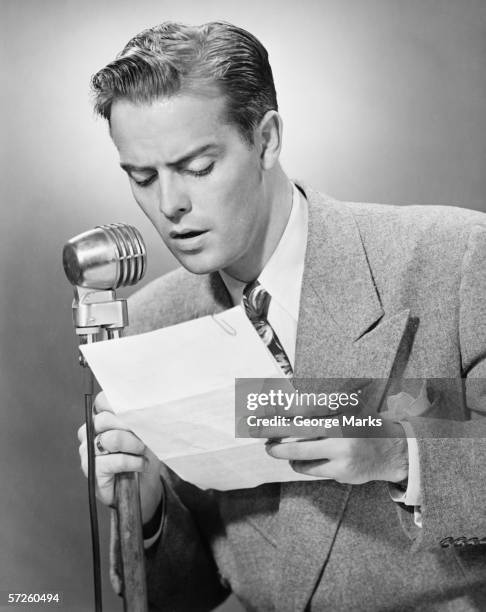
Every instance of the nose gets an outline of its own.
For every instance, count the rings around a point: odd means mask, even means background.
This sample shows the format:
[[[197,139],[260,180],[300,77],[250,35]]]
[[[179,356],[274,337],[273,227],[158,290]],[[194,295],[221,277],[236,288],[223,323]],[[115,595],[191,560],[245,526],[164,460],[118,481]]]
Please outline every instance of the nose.
[[[191,210],[191,203],[190,198],[180,177],[172,175],[159,175],[159,211],[170,220],[175,221]]]

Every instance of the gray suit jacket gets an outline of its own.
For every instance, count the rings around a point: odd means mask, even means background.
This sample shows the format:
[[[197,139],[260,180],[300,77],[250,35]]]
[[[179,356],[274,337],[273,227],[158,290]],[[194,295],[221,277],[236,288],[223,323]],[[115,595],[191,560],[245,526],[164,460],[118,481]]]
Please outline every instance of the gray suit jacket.
[[[338,202],[303,186],[309,205],[309,230],[298,327],[295,377],[460,377],[458,394],[438,395],[426,416],[410,420],[418,441],[423,500],[423,529],[416,527],[411,510],[392,501],[386,483],[374,481],[357,487],[326,481],[267,484],[254,489],[225,492],[201,491],[181,480],[167,468],[163,470],[165,497],[162,537],[147,553],[150,600],[154,610],[211,610],[231,589],[249,610],[289,612],[308,610],[370,611],[385,610],[486,610],[486,298],[486,215],[452,207],[402,207]],[[132,332],[141,332],[202,316],[232,306],[219,274],[196,276],[180,268],[150,284],[130,298]],[[456,419],[445,438],[430,437],[438,414]]]

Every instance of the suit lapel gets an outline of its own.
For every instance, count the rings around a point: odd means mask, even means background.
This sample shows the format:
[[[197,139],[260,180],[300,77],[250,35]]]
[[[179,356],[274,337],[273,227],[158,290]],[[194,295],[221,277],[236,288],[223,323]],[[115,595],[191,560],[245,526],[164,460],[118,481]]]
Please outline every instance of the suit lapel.
[[[323,200],[318,194],[306,189],[305,193],[309,203],[309,232],[301,296],[296,353],[295,378],[353,378],[368,377],[386,379],[392,370],[397,368],[396,357],[399,353],[406,362],[407,355],[401,349],[408,325],[408,309],[386,318],[376,289],[356,223],[351,212],[345,205]],[[277,609],[283,612],[297,612],[304,610],[320,577],[331,550],[351,489],[350,485],[342,485],[334,481],[282,483],[279,513],[281,535],[280,562],[281,582]]]

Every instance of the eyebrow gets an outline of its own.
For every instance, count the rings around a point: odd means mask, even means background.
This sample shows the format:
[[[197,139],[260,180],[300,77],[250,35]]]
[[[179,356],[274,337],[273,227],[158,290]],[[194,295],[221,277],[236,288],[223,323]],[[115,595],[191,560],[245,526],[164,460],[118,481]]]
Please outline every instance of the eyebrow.
[[[168,162],[166,165],[171,168],[176,168],[185,165],[193,159],[211,150],[219,147],[215,144],[206,144],[186,154],[180,158],[172,162]],[[121,168],[128,173],[133,172],[144,172],[153,171],[153,166],[141,166],[125,163],[120,163]]]

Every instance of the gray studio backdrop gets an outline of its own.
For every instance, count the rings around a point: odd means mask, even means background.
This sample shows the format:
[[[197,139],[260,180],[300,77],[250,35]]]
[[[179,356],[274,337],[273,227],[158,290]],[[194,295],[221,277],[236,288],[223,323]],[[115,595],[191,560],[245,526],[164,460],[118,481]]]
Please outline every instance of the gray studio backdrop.
[[[486,4],[480,0],[404,0],[194,1],[1,0],[0,4],[2,76],[1,97],[2,144],[0,228],[1,311],[1,456],[0,591],[63,590],[65,611],[90,611],[92,602],[86,483],[79,470],[76,431],[82,419],[82,388],[71,321],[71,290],[63,275],[60,258],[64,240],[97,224],[119,221],[131,223],[140,228],[149,246],[149,279],[174,267],[174,263],[133,201],[103,123],[93,118],[88,93],[89,76],[112,58],[132,34],[168,18],[195,23],[218,19],[230,20],[254,32],[267,46],[273,66],[285,128],[283,164],[289,174],[339,198],[400,203],[455,204],[486,211],[486,72]],[[120,610],[120,601],[106,589],[106,610]],[[107,513],[102,512],[103,548],[106,552]],[[233,601],[225,609],[239,609]]]

